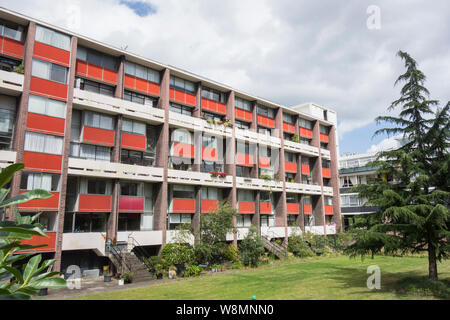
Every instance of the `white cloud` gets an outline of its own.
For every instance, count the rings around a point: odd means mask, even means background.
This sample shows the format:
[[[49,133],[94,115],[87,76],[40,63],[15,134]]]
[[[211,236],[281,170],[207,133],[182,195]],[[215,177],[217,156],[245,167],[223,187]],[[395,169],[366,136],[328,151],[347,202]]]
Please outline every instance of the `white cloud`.
[[[387,138],[383,140],[379,143],[375,145],[373,145],[368,149],[366,153],[375,153],[392,149],[395,149],[401,147],[401,142],[398,140],[402,138],[402,135],[398,135],[393,137]]]

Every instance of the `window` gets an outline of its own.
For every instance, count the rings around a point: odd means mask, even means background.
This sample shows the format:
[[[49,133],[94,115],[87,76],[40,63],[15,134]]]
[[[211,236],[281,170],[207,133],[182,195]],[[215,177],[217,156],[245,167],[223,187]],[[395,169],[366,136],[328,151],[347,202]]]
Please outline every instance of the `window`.
[[[272,136],[272,129],[267,128],[258,126],[258,133],[268,136]]]
[[[54,212],[42,212],[39,217],[35,220],[35,223],[40,223],[43,227],[43,231],[46,232],[55,232],[57,231],[58,223],[57,225],[58,218],[58,214]],[[29,216],[31,217],[36,215],[36,212],[21,212],[22,217],[23,216]]]
[[[64,233],[81,233],[102,232],[106,231],[107,222],[108,218],[108,214],[94,213],[96,214],[84,213],[66,213],[64,220]]]
[[[149,106],[156,108],[157,106],[157,99],[152,98],[148,96],[129,91],[125,90],[124,95],[124,100],[125,100],[136,103]]]
[[[295,124],[295,116],[291,114],[283,113],[283,121],[286,123],[293,125]]]
[[[71,137],[70,135],[71,142],[80,142],[81,130],[81,122],[82,114],[80,110],[78,110],[74,109],[72,113],[71,132]]]
[[[59,185],[60,177],[59,175],[39,173],[23,172],[21,178],[21,184],[20,186],[21,190],[29,190],[27,191],[39,189],[45,190],[51,192],[59,192]]]
[[[293,227],[298,226],[298,225],[297,221],[298,217],[297,215],[288,215],[287,218],[287,223],[289,227]]]
[[[218,116],[218,115],[207,112],[204,111],[203,113],[203,117],[207,120],[212,120],[216,122],[219,121],[223,121],[225,117],[223,116]]]
[[[332,206],[333,204],[333,198],[330,197],[326,197],[324,198],[325,206]]]
[[[312,205],[312,198],[309,196],[304,196],[303,199],[303,205]]]
[[[237,108],[251,112],[253,110],[252,103],[249,101],[236,97],[235,100],[235,107],[237,107]]]
[[[140,184],[136,183],[125,182],[121,182],[120,184],[121,192],[120,191],[121,196],[138,196],[142,193],[140,189]]]
[[[255,198],[254,197],[254,192],[251,190],[238,190],[237,192],[238,202],[254,202]]]
[[[258,151],[259,155],[259,157],[270,158],[271,158],[272,154],[272,150],[267,146],[263,145],[259,145]]]
[[[12,146],[12,140],[14,128],[16,111],[16,99],[13,97],[0,95],[0,150],[9,150]]]
[[[250,124],[246,123],[241,121],[235,120],[235,127],[239,129],[248,130],[250,129]]]
[[[170,105],[170,111],[180,114],[191,116],[193,115],[193,108],[176,104],[172,103]]]
[[[201,168],[201,172],[205,173],[216,172],[223,172],[223,165],[216,162],[214,162],[202,161]]]
[[[88,111],[84,113],[84,125],[90,127],[103,129],[108,130],[114,130],[114,120],[113,116],[112,116]]]
[[[246,228],[251,226],[251,215],[237,215],[236,218],[237,227],[240,228]]]
[[[306,138],[300,137],[300,144],[307,145],[311,145],[312,141],[311,140]]]
[[[195,197],[195,190],[194,186],[174,185],[173,188],[173,198],[180,199],[194,199]]]
[[[125,119],[123,119],[122,124],[122,131],[131,133],[145,136],[146,134],[146,125],[147,124],[136,121]]]
[[[275,218],[273,216],[267,215],[261,215],[260,219],[261,223],[261,227],[271,227],[275,226]]]
[[[320,125],[320,133],[323,134],[328,135],[330,130],[330,128],[322,125]]]
[[[201,189],[201,199],[204,200],[219,200],[219,189],[215,188],[207,188],[205,187]]]
[[[237,142],[237,153],[239,153],[249,155],[250,153],[250,145],[247,143],[241,142]]]
[[[331,164],[329,160],[323,160],[322,163],[322,167],[326,169],[330,169],[330,166]]]
[[[39,96],[33,95],[29,95],[28,112],[34,113],[41,114],[49,116],[61,118],[65,118],[66,108],[66,103],[61,101],[46,98]]]
[[[173,213],[168,215],[169,225],[169,230],[175,230],[178,225],[183,224],[190,224],[192,221],[192,215],[190,214],[173,214]]]
[[[13,23],[2,20],[0,20],[0,36],[6,37],[15,40],[19,42],[22,42],[23,38],[23,27]]]
[[[225,104],[226,102],[226,94],[212,89],[211,89],[206,88],[202,89],[202,97],[210,100]]]
[[[172,141],[175,142],[186,144],[192,144],[192,136],[190,132],[182,129],[177,129],[172,132]]]
[[[251,169],[253,168],[242,166],[236,166],[236,174],[238,177],[251,178]]]
[[[285,161],[288,162],[295,163],[297,162],[296,158],[296,154],[290,153],[285,152]]]
[[[217,149],[217,141],[216,137],[212,136],[207,136],[205,135],[202,137],[203,141],[203,145],[202,143],[203,148],[206,148]]]
[[[195,94],[195,85],[194,83],[177,77],[171,76],[170,81],[170,87],[174,89],[192,94]]]
[[[88,180],[88,194],[95,195],[105,195],[106,193],[107,182],[103,180]]]
[[[160,74],[158,71],[139,65],[126,61],[125,64],[125,73],[129,75],[143,79],[152,82],[159,84],[160,82]]]
[[[44,27],[38,25],[36,28],[36,41],[61,49],[68,51],[71,51],[70,36],[66,35]]]
[[[111,148],[107,147],[90,145],[84,144],[74,143],[70,143],[70,156],[72,157],[84,159],[89,160],[101,161],[110,162],[111,160]]]
[[[117,72],[118,67],[118,63],[117,58],[94,50],[93,49],[89,49],[82,47],[78,47],[77,54],[77,59],[94,65],[112,70]]]
[[[26,132],[25,137],[24,151],[52,154],[59,155],[63,154],[62,153],[63,147],[63,137],[60,137],[31,132]]]
[[[275,118],[275,111],[274,109],[265,107],[258,105],[257,112],[260,115],[273,119]]]
[[[295,204],[299,203],[298,198],[299,197],[295,194],[291,194],[287,193],[286,196],[286,202],[290,204]]]
[[[75,87],[85,91],[96,93],[111,97],[114,97],[114,93],[115,91],[114,87],[96,82],[80,78],[76,78],[76,80]]]
[[[62,66],[34,58],[32,64],[32,76],[52,81],[57,82],[64,84],[67,84],[67,68]]]
[[[152,166],[155,160],[155,156],[153,153],[147,152],[137,151],[122,149],[121,154],[121,163],[124,164],[136,165],[145,166]]]
[[[311,121],[306,120],[302,118],[299,118],[299,126],[303,128],[311,130],[313,129],[313,125]]]
[[[271,202],[272,200],[272,198],[270,192],[260,192],[260,202]]]

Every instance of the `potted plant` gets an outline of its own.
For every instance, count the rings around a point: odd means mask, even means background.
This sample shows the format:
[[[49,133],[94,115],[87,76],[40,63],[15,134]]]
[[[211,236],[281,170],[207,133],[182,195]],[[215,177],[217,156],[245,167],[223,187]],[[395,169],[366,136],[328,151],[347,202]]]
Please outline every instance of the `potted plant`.
[[[112,276],[109,269],[109,266],[104,266],[103,269],[104,278],[104,282],[111,282]]]
[[[299,143],[300,141],[298,134],[295,134],[292,139],[292,142]]]
[[[17,73],[24,74],[24,66],[23,61],[19,66],[15,67],[13,71]]]
[[[147,259],[146,260],[146,265],[152,277],[155,273],[156,266],[161,264],[162,266],[163,264],[163,259],[159,256],[153,256]]]
[[[221,178],[225,178],[229,175],[226,173],[219,173],[219,177]]]
[[[208,119],[206,120],[208,124],[213,125],[215,124],[215,121],[212,119]]]
[[[163,279],[164,267],[162,264],[159,264],[155,266],[155,275],[158,280],[159,280]]]
[[[168,276],[169,279],[175,279],[175,278],[177,275],[177,268],[175,266],[171,266],[169,269]]]
[[[132,283],[133,279],[134,276],[132,272],[126,272],[122,275],[121,280],[122,280],[127,284]]]
[[[122,278],[121,277],[118,281],[118,285],[121,286],[123,286],[125,282],[126,281]]]

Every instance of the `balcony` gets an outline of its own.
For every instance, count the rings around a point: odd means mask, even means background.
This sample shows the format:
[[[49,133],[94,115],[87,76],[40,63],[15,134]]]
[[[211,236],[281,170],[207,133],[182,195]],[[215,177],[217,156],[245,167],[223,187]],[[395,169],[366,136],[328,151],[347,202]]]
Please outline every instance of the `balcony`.
[[[23,59],[24,51],[24,43],[15,40],[8,37],[6,37],[0,36],[0,53],[11,57],[18,58],[22,60]]]
[[[120,196],[119,199],[119,212],[122,213],[143,213],[145,210],[145,197],[127,196]]]
[[[250,130],[245,130],[237,128],[235,129],[236,139],[238,140],[245,141],[254,144],[260,144],[269,146],[275,148],[281,148],[281,139],[276,137],[270,136],[263,134],[258,133]]]
[[[98,232],[100,233],[63,233],[62,251],[87,250],[94,250],[97,255],[101,256],[105,256],[105,244],[106,234]]]
[[[334,225],[327,225],[326,228],[326,234],[328,235],[332,235],[336,234],[336,226]]]
[[[317,185],[310,185],[306,184],[292,183],[286,182],[286,192],[288,193],[292,193],[314,195],[320,195],[322,194],[322,190],[321,186]]]
[[[132,134],[124,132],[122,132],[121,137],[121,144],[122,148],[141,151],[146,151],[147,145],[147,140],[145,136],[141,135]]]
[[[130,76],[132,75],[125,74],[124,83],[125,88],[132,90],[135,90],[147,95],[155,96],[159,97],[160,95],[160,84],[156,83],[142,79],[138,77]]]
[[[300,129],[300,137],[309,138],[307,139],[312,139],[313,135],[313,131],[311,129],[301,128]]]
[[[321,132],[320,137],[320,142],[325,143],[329,143],[329,136],[326,134],[322,134]]]
[[[138,231],[130,232],[132,231],[124,232],[117,232],[117,242],[124,242],[128,243],[130,236],[138,243],[142,246],[156,246],[162,244],[162,239],[163,231],[159,230],[155,230],[151,231]]]
[[[57,236],[56,232],[47,232],[46,234],[48,237],[39,236],[33,235],[31,239],[27,240],[23,240],[21,241],[21,245],[31,245],[35,246],[40,245],[45,245],[45,247],[38,248],[29,250],[24,250],[19,252],[22,253],[36,253],[55,252],[56,250],[56,236]]]
[[[0,150],[0,168],[5,168],[10,165],[16,163],[17,155],[17,153],[13,151],[10,151]]]
[[[287,214],[292,215],[298,215],[300,212],[300,206],[301,205],[292,203],[288,203],[286,204]]]
[[[331,205],[325,205],[325,215],[333,215],[334,213],[333,206]]]
[[[269,191],[282,192],[283,188],[283,182],[281,181],[269,181],[261,179],[246,178],[240,177],[236,177],[236,187],[239,189],[258,190]]]
[[[195,199],[180,199],[174,198],[172,201],[171,208],[170,212],[175,213],[195,213],[196,210],[195,205]]]
[[[272,168],[271,167],[271,159],[269,158],[263,157],[259,157],[259,168],[268,169]]]
[[[99,145],[113,147],[115,143],[115,131],[113,130],[109,130],[91,127],[85,126],[83,128],[82,138],[82,142],[86,143]]]
[[[179,184],[198,185],[214,187],[225,188],[233,188],[233,176],[221,177],[213,177],[210,173],[194,172],[190,171],[168,170],[168,182],[170,183]]]
[[[205,110],[213,112],[218,114],[225,115],[226,113],[226,105],[222,103],[211,100],[204,98],[202,98],[202,110]]]
[[[275,119],[270,118],[262,115],[257,115],[257,121],[258,125],[259,125],[270,128],[275,128]]]
[[[269,239],[280,238],[284,238],[286,235],[286,231],[285,227],[261,227],[261,236],[266,237]]]
[[[24,75],[17,73],[0,70],[0,93],[8,95],[17,96],[19,96],[23,90],[24,80]]]
[[[302,174],[305,175],[310,175],[311,172],[310,167],[311,166],[302,164]]]
[[[295,134],[295,125],[284,122],[283,123],[283,131],[286,132],[290,133]]]
[[[296,174],[297,172],[297,163],[291,162],[285,162],[285,170],[287,173],[291,173]]]
[[[205,214],[217,211],[219,206],[219,201],[217,200],[202,200],[201,203],[201,212]]]
[[[239,201],[238,204],[238,213],[241,214],[255,214],[255,202],[251,201]]]
[[[211,124],[207,122],[207,121],[203,119],[181,114],[175,112],[169,111],[169,124],[175,127],[187,129],[190,131],[199,131],[207,133],[207,134],[224,136],[228,137],[232,137],[232,128],[226,127],[223,125],[215,124]]]
[[[260,214],[266,214],[271,215],[273,213],[272,210],[272,204],[269,202],[260,202]]]
[[[78,205],[77,212],[87,212],[91,213],[98,212],[111,212],[111,205],[112,195],[79,195],[77,200]]]
[[[249,167],[253,167],[255,164],[252,155],[249,155],[241,153],[237,153],[236,156],[236,165]]]
[[[173,101],[187,105],[196,107],[196,95],[185,92],[172,88],[170,88],[170,100]]]
[[[322,170],[322,174],[323,178],[325,178],[330,179],[331,177],[331,170],[327,168],[323,168]]]
[[[235,110],[235,118],[242,121],[252,122],[253,120],[253,115],[251,111],[244,110],[236,107]]]
[[[325,196],[333,196],[334,194],[333,188],[331,187],[325,187],[324,185],[323,190],[323,192]]]
[[[308,145],[286,140],[284,140],[284,143],[285,151],[297,153],[300,153],[307,156],[313,157],[317,157],[319,156],[319,152],[318,148]]]
[[[330,151],[325,149],[321,149],[321,153],[322,157],[323,158],[327,160],[331,160],[331,155]]]
[[[304,215],[312,215],[313,212],[312,205],[303,205],[303,211]]]
[[[104,178],[130,180],[134,180],[146,182],[162,182],[164,172],[163,168],[147,167],[106,162],[73,158],[69,158],[68,174],[78,176]]]
[[[153,124],[160,124],[165,122],[165,115],[164,110],[150,107],[124,100],[95,93],[82,90],[75,88],[74,93],[73,103],[84,107],[90,110],[100,112],[106,112],[112,114],[120,114],[125,116],[128,118],[144,121]]]
[[[52,173],[60,173],[62,166],[62,156],[58,155],[40,153],[30,152],[24,152],[23,157],[23,163],[25,163],[25,170],[29,170],[34,171]]]
[[[305,232],[307,233],[311,233],[317,235],[324,235],[325,233],[325,231],[324,226],[305,226]]]
[[[58,211],[59,205],[60,194],[57,192],[51,192],[53,196],[47,199],[38,199],[29,201],[25,203],[22,203],[18,205],[19,210],[24,211]],[[19,193],[23,194],[29,191],[22,191]]]

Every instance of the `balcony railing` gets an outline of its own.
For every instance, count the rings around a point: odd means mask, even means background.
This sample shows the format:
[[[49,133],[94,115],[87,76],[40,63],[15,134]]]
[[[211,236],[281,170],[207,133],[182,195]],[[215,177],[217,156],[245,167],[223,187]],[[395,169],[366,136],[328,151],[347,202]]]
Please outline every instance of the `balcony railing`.
[[[277,191],[281,192],[283,189],[283,182],[281,181],[271,181],[260,179],[259,179],[236,177],[236,184],[237,188],[243,189],[256,190],[273,191]]]
[[[233,187],[233,176],[219,177],[215,177],[209,173],[195,172],[190,171],[168,170],[168,182],[171,183],[197,185],[216,187],[229,188]]]
[[[311,146],[291,141],[285,139],[284,143],[285,151],[299,153],[310,156],[317,157],[319,156],[319,152],[318,148]]]
[[[248,142],[254,144],[260,144],[270,146],[274,148],[281,148],[281,139],[277,137],[270,136],[256,132],[253,131],[236,128],[235,132],[236,134],[236,138],[239,140]]]
[[[320,195],[322,194],[322,190],[321,186],[317,185],[313,185],[294,183],[290,183],[286,182],[286,192],[289,193],[299,193],[313,195]]]
[[[24,75],[17,73],[0,70],[0,93],[3,93],[12,95],[16,95],[20,94],[23,90],[24,79]]]
[[[15,163],[17,158],[17,153],[13,151],[10,151],[0,150],[0,168],[5,168],[10,165]]]
[[[324,195],[328,196],[332,196],[334,195],[333,188],[331,187],[325,187],[324,185],[323,189]]]
[[[219,135],[228,137],[232,137],[232,129],[223,125],[216,124],[212,124],[203,119],[181,114],[175,112],[169,111],[169,124],[178,127],[187,129],[191,131],[200,131],[211,134],[215,135]]]

